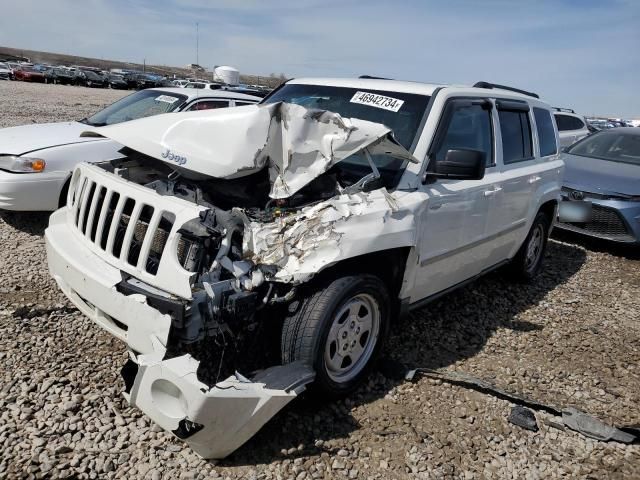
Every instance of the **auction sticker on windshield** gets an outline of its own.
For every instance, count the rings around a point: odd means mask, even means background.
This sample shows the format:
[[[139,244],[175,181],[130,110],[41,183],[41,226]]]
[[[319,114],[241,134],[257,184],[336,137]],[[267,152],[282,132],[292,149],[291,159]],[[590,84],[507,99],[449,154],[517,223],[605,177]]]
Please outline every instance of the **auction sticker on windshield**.
[[[178,98],[166,95],[161,95],[157,97],[156,96],[155,100],[158,101],[172,104],[179,100],[178,99]]]
[[[403,100],[367,92],[357,91],[349,102],[366,105],[391,111],[398,112],[404,102]]]

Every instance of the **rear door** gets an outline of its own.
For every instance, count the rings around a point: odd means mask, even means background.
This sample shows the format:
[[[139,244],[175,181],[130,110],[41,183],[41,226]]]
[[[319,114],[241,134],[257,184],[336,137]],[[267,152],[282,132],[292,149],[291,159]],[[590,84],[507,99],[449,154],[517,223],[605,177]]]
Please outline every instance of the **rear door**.
[[[486,264],[484,253],[487,236],[487,216],[494,197],[499,175],[494,160],[495,144],[492,125],[492,102],[482,98],[457,98],[449,100],[446,104],[428,156],[429,169],[433,170],[435,163],[443,160],[449,149],[470,149],[484,152],[487,168],[485,176],[482,180],[439,179],[421,187],[429,197],[421,218],[419,236],[419,263],[416,276],[415,289],[411,296],[414,301],[427,297],[452,287],[481,272]]]
[[[511,257],[525,238],[529,225],[530,209],[534,191],[542,180],[542,172],[544,168],[539,159],[534,141],[532,113],[529,105],[526,101],[497,99],[495,103],[497,108],[499,146],[500,176],[495,197],[495,203],[489,214],[488,231],[491,239],[486,252],[489,263],[496,264]]]

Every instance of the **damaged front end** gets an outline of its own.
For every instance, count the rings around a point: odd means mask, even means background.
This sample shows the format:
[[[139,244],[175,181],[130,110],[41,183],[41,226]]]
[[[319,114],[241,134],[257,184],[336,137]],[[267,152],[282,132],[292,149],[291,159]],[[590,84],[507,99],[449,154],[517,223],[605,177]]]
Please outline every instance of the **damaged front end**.
[[[81,165],[72,179],[66,212],[54,214],[47,236],[50,270],[63,290],[85,314],[129,344],[131,358],[122,371],[126,397],[162,427],[188,442],[204,458],[222,458],[240,446],[314,379],[314,369],[298,362],[283,364],[279,346],[281,322],[300,288],[321,270],[356,252],[357,235],[379,233],[378,250],[404,236],[404,246],[413,240],[412,215],[395,215],[401,207],[382,185],[372,155],[389,155],[407,161],[416,161],[382,125],[283,103],[219,111],[155,117],[93,130],[87,134],[106,136],[124,145],[126,158],[95,166]],[[67,224],[93,254],[90,267],[74,276],[69,271],[86,268],[61,255],[56,239],[57,221]],[[370,166],[370,173],[345,183],[333,169],[341,160],[362,154]],[[151,327],[140,328],[141,320],[129,315],[127,305],[149,306],[161,318]],[[104,278],[89,287],[88,278],[94,270],[102,270]],[[353,238],[343,246],[342,237],[350,231]],[[350,228],[354,216],[361,222]],[[109,299],[118,298],[118,310]]]

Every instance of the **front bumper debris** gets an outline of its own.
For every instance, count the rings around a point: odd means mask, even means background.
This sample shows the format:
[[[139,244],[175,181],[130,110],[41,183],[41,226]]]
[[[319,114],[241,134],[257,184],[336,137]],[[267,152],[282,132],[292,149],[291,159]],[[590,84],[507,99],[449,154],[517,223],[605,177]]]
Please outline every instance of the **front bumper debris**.
[[[237,373],[210,388],[198,380],[196,373],[199,362],[189,355],[163,360],[164,352],[158,352],[149,355],[132,356],[123,369],[122,373],[125,384],[125,397],[131,405],[136,406],[160,426],[183,440],[197,453],[206,459],[218,459],[226,457],[249,439],[269,420],[288,403],[299,395],[316,376],[310,367],[297,363],[273,367],[260,372],[250,380]]]
[[[82,312],[101,327],[127,344],[130,350],[130,360],[122,370],[125,386],[125,396],[131,405],[136,406],[163,428],[189,444],[192,449],[205,458],[224,458],[254,435],[267,421],[304,390],[306,385],[313,381],[315,374],[310,367],[297,363],[273,367],[260,371],[249,379],[238,373],[210,387],[197,379],[199,361],[187,354],[164,360],[171,322],[171,316],[151,306],[155,301],[145,295],[128,290],[129,286],[123,284],[121,272],[98,257],[74,234],[70,235],[66,222],[66,209],[61,209],[53,214],[45,236],[49,268],[62,290]]]

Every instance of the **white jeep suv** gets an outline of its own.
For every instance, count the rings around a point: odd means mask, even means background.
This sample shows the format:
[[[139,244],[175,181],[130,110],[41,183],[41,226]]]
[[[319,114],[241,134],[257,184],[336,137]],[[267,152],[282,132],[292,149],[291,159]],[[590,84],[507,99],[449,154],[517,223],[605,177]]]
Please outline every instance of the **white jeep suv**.
[[[559,202],[563,164],[558,158],[558,139],[551,108],[534,94],[483,82],[466,87],[365,78],[357,79],[297,79],[286,82],[257,106],[158,116],[90,130],[84,135],[107,137],[125,146],[122,160],[78,166],[73,175],[66,206],[52,214],[46,236],[49,268],[61,289],[83,313],[129,346],[130,358],[122,371],[127,399],[206,458],[222,458],[237,448],[307,386],[330,397],[349,394],[364,379],[397,317],[502,265],[523,279],[532,279],[541,268],[546,242]]]

